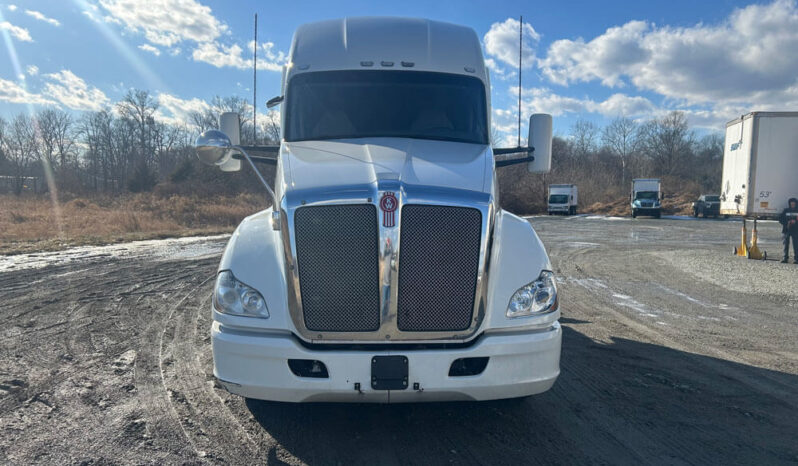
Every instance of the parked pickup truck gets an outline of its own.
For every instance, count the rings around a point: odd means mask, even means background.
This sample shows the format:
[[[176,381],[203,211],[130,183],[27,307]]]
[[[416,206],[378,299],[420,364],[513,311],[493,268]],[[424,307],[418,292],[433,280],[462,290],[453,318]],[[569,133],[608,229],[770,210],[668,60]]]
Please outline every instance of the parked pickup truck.
[[[702,216],[705,218],[709,216],[718,217],[720,213],[720,199],[719,195],[701,195],[698,200],[692,203],[693,216],[696,217]]]
[[[273,202],[273,207],[244,219],[233,234],[221,259],[213,292],[211,333],[214,375],[228,391],[245,397],[292,402],[413,402],[447,400],[482,400],[528,396],[549,390],[559,375],[561,336],[558,290],[547,252],[529,222],[500,208],[496,168],[522,162],[530,172],[546,172],[551,168],[551,115],[531,115],[528,147],[492,149],[490,143],[490,84],[478,36],[470,28],[422,19],[348,18],[303,25],[296,31],[283,77],[281,95],[269,103],[281,105],[282,139],[276,153],[274,190],[260,177]],[[256,170],[257,157],[220,130],[210,130],[197,138],[197,156],[205,162],[235,171],[243,161]],[[495,155],[523,153],[510,160]]]

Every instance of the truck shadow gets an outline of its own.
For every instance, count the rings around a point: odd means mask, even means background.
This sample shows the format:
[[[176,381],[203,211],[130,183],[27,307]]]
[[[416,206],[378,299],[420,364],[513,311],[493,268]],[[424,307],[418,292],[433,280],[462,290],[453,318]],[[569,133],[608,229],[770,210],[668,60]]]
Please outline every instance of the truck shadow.
[[[290,454],[308,464],[431,464],[450,463],[483,464],[555,463],[562,464],[606,463],[705,464],[753,463],[764,464],[795,463],[798,459],[798,376],[627,339],[613,338],[609,343],[597,342],[576,330],[584,321],[563,319],[564,331],[561,377],[550,392],[526,399],[475,403],[441,403],[394,405],[330,404],[288,404],[249,400],[245,403],[257,422]],[[268,459],[280,463],[278,452],[272,449]]]

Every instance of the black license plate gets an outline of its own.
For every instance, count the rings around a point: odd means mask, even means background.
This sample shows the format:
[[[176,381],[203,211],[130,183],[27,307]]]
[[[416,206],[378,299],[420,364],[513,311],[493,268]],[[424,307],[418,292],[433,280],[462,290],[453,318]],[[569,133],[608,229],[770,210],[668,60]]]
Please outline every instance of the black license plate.
[[[371,385],[373,390],[405,390],[408,386],[408,382],[409,366],[407,357],[403,356],[373,356],[371,363]]]

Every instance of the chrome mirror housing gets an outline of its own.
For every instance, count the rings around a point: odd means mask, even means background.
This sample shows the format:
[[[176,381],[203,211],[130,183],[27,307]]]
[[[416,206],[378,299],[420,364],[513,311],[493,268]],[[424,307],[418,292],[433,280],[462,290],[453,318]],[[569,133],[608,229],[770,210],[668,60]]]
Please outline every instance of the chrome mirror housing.
[[[232,156],[234,151],[233,146],[229,138],[224,132],[217,130],[209,130],[202,133],[196,140],[195,145],[197,156],[203,163],[210,165],[221,165],[227,162]]]

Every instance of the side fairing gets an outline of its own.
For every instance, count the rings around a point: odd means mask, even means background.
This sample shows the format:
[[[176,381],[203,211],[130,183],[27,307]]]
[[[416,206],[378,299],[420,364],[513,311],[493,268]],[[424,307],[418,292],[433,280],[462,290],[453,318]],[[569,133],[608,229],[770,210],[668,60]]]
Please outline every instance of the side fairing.
[[[551,270],[551,264],[543,244],[529,222],[504,210],[500,210],[496,216],[494,237],[488,274],[489,278],[488,297],[489,310],[483,328],[487,331],[510,328],[547,328],[559,318],[559,310],[546,315],[510,319],[506,317],[506,311],[512,295],[519,289],[531,282],[535,281],[543,270]]]
[[[220,262],[219,270],[230,270],[238,280],[258,290],[265,300],[271,317],[267,319],[231,316],[214,312],[214,318],[226,325],[236,327],[288,330],[293,330],[286,298],[286,286],[283,262],[283,250],[279,231],[274,230],[271,223],[272,209],[270,208],[244,219],[230,239]]]

